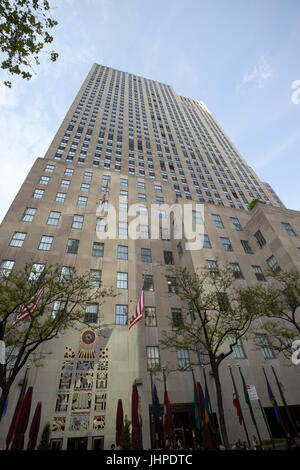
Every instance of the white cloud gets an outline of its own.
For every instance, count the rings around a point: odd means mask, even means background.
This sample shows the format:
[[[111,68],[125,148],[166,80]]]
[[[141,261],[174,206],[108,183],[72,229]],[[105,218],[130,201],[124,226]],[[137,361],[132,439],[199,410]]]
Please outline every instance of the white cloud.
[[[250,72],[246,72],[243,77],[242,82],[238,84],[238,88],[240,88],[248,83],[252,83],[259,88],[262,88],[269,79],[273,76],[273,72],[270,65],[264,56],[261,56]]]

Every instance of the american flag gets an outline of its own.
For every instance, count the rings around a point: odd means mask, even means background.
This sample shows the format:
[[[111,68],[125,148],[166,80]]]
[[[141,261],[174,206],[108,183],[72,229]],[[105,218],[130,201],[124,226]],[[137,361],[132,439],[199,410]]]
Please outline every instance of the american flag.
[[[108,183],[107,181],[106,185],[102,198],[100,208],[100,213],[102,214],[104,209],[104,205],[106,198],[107,191],[108,187]]]
[[[129,325],[129,329],[133,326],[140,320],[142,319],[144,311],[144,289],[142,288],[140,296],[134,315],[132,315]]]
[[[29,316],[34,313],[41,298],[43,293],[43,288],[41,288],[37,290],[37,291],[31,298],[28,303],[21,305],[21,306],[12,324],[12,326],[16,326],[15,325]]]

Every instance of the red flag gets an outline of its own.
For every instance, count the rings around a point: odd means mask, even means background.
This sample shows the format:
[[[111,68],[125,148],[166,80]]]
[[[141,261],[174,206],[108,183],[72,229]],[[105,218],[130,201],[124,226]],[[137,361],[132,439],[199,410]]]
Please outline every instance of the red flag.
[[[139,397],[138,393],[137,386],[135,383],[133,386],[132,392],[131,415],[132,421],[131,419],[132,429],[132,449],[135,450],[142,450],[141,441],[141,426],[139,412]]]
[[[13,440],[16,427],[24,401],[28,381],[27,376],[28,369],[27,368],[24,377],[22,386],[18,400],[12,420],[10,426],[6,439],[6,449],[8,449],[10,444]]]
[[[236,392],[233,392],[233,404],[236,408],[237,412],[237,417],[238,415],[240,425],[242,425],[242,413],[240,408],[239,401],[238,401]]]
[[[173,442],[175,439],[175,429],[173,416],[171,406],[169,399],[168,394],[166,387],[166,383],[165,374],[164,377],[164,384],[165,388],[164,395],[164,432]]]
[[[144,292],[143,288],[142,288],[139,300],[134,314],[131,318],[129,325],[129,330],[133,326],[140,320],[142,319],[144,311]]]
[[[37,290],[37,291],[31,298],[27,304],[23,304],[20,308],[12,324],[12,326],[14,326],[18,323],[34,313],[41,298],[43,293],[43,288],[41,288]]]

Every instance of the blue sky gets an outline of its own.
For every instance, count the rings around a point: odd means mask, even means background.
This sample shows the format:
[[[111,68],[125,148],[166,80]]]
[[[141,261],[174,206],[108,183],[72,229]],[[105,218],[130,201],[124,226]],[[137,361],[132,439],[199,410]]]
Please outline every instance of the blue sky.
[[[60,22],[53,32],[55,39],[52,47],[61,55],[55,64],[44,55],[33,79],[29,82],[16,78],[11,89],[0,86],[0,156],[1,160],[0,219],[1,221],[36,158],[43,157],[62,120],[91,66],[95,62],[169,84],[181,95],[201,100],[206,104],[244,158],[262,180],[270,183],[288,208],[300,210],[299,178],[300,172],[300,105],[292,102],[293,82],[300,79],[300,0],[214,0],[208,1],[199,0],[50,0],[54,17]],[[1,71],[0,78],[7,79],[6,75]]]

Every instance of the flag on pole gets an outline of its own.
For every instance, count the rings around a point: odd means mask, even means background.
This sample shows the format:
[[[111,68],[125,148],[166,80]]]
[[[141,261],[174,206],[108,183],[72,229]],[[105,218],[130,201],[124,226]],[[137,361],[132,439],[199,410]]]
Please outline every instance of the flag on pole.
[[[155,427],[156,432],[159,436],[163,435],[163,422],[160,404],[159,401],[156,386],[154,383],[154,390],[153,395],[154,407]]]
[[[239,420],[240,425],[242,425],[242,415],[241,410],[238,399],[237,392],[235,391],[233,391],[233,404],[235,407],[237,411],[237,415]]]
[[[194,406],[195,420],[196,428],[199,430],[201,430],[201,421],[200,416],[199,395],[197,385],[194,379]]]
[[[6,449],[8,449],[10,444],[13,440],[16,427],[20,414],[23,404],[26,392],[28,380],[27,377],[28,368],[27,367],[24,377],[22,386],[18,400],[16,406],[12,420],[6,437]]]
[[[100,214],[102,214],[104,209],[104,205],[106,198],[107,191],[108,187],[108,182],[107,180],[106,186],[104,192],[102,196],[101,204],[100,205]]]
[[[274,410],[275,416],[276,416],[276,420],[279,424],[280,420],[280,418],[278,406],[276,400],[269,383],[267,378],[266,376],[267,388],[268,392],[269,400]]]
[[[142,319],[144,311],[144,289],[142,286],[142,288],[139,300],[138,301],[135,312],[132,316],[129,323],[129,330],[140,320]]]
[[[209,398],[208,391],[206,383],[205,384],[205,398],[204,402],[205,406],[205,421],[206,425],[208,425],[210,421],[210,414]]]
[[[43,294],[43,288],[41,288],[37,290],[37,291],[31,298],[28,303],[21,305],[21,306],[13,321],[12,326],[14,326],[18,323],[34,313],[40,301]]]
[[[173,416],[171,407],[166,386],[166,381],[165,372],[164,375],[164,426],[163,426],[166,437],[169,437],[173,442],[175,439],[175,430]]]

